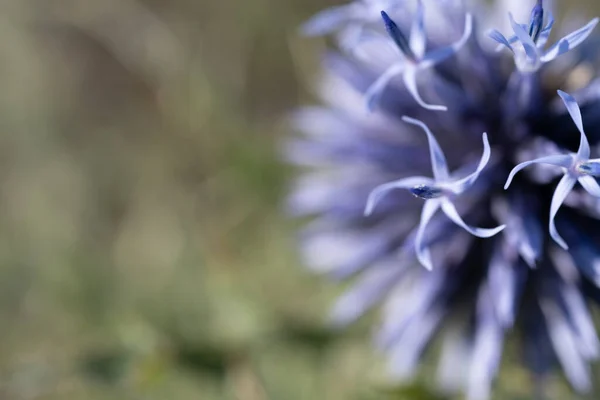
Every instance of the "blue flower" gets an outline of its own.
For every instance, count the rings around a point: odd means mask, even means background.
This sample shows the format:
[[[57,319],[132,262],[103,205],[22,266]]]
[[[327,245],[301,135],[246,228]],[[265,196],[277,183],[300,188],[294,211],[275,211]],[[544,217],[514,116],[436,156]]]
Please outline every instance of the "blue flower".
[[[586,25],[562,38],[545,51],[544,48],[551,33],[554,23],[554,19],[550,13],[547,25],[543,28],[543,19],[544,11],[542,5],[542,0],[538,1],[532,12],[529,26],[518,24],[509,12],[509,18],[514,34],[508,39],[498,31],[494,29],[489,32],[489,36],[501,45],[509,49],[513,54],[517,68],[524,72],[533,72],[538,70],[543,64],[551,61],[579,45],[589,36],[600,19],[594,18]]]
[[[558,92],[564,102],[569,113],[580,133],[580,144],[577,153],[561,155],[546,156],[533,160],[521,163],[514,167],[510,173],[504,188],[507,189],[515,176],[521,169],[533,164],[548,164],[560,167],[564,169],[565,173],[559,182],[554,193],[550,207],[549,230],[551,236],[563,249],[568,250],[568,246],[562,238],[557,232],[554,220],[558,210],[576,183],[579,182],[587,192],[596,197],[600,197],[600,187],[594,177],[600,177],[600,159],[589,160],[590,152],[589,142],[583,129],[583,124],[580,110],[574,98],[570,95],[559,90]]]
[[[426,125],[420,121],[405,116],[401,118],[406,122],[421,127],[427,135],[429,143],[429,148],[434,178],[414,176],[383,184],[377,187],[370,193],[364,214],[369,215],[382,197],[392,190],[400,188],[407,189],[415,196],[426,200],[422,210],[420,222],[415,241],[415,249],[419,262],[428,269],[432,270],[432,263],[429,249],[422,244],[426,226],[440,207],[449,219],[473,235],[482,238],[487,238],[495,235],[504,229],[504,225],[491,229],[471,227],[462,220],[453,202],[456,197],[472,186],[490,159],[490,148],[486,133],[483,133],[484,151],[476,170],[466,177],[459,179],[452,179],[448,170],[446,159],[435,137]]]
[[[589,308],[600,300],[600,159],[590,158],[600,145],[600,74],[593,67],[600,59],[599,43],[588,39],[597,19],[545,49],[554,21],[548,7],[536,1],[528,25],[520,25],[511,17],[514,35],[506,38],[494,30],[491,36],[512,52],[497,52],[479,44],[475,30],[489,14],[472,16],[459,1],[389,1],[385,8],[349,18],[345,7],[337,10],[328,31],[338,33],[360,27],[361,33],[349,47],[346,34],[335,36],[343,43],[325,56],[324,75],[318,86],[323,104],[298,110],[293,121],[300,134],[286,141],[285,158],[300,169],[288,202],[290,214],[311,219],[301,233],[300,250],[308,267],[336,279],[353,279],[355,283],[333,306],[331,318],[336,327],[346,326],[373,308],[381,308],[382,318],[375,335],[376,346],[387,355],[391,377],[405,380],[415,375],[423,355],[434,341],[440,341],[437,385],[449,393],[463,392],[469,400],[488,400],[500,366],[506,334],[515,330],[521,358],[538,383],[552,372],[557,361],[576,392],[591,390],[590,364],[600,356],[600,345]],[[423,102],[422,97],[448,108]],[[563,62],[550,62],[563,53]]]
[[[380,12],[389,36],[397,46],[399,61],[395,62],[370,86],[365,95],[368,108],[373,109],[376,101],[381,93],[392,79],[397,76],[402,76],[405,87],[419,105],[430,110],[447,111],[446,106],[428,104],[423,101],[417,89],[417,74],[424,69],[431,68],[450,57],[462,48],[469,38],[472,30],[472,14],[466,14],[464,31],[462,37],[450,46],[439,48],[426,53],[427,40],[424,25],[424,13],[422,1],[417,0],[417,12],[411,28],[410,39],[406,38],[401,30],[385,11]]]

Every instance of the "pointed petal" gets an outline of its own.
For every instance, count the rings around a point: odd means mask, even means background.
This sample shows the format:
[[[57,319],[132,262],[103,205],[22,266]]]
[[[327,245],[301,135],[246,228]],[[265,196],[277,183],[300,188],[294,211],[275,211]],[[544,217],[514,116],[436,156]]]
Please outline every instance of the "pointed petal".
[[[510,51],[514,53],[514,49],[512,48],[510,40],[508,39],[501,33],[497,30],[493,29],[488,32],[488,36],[492,39],[500,44],[500,45],[497,50],[500,51],[503,46],[508,48]],[[514,39],[513,42],[517,42],[517,38],[518,37],[514,36],[509,39]]]
[[[585,176],[580,176],[578,179],[579,182],[587,192],[593,196],[598,197],[600,197],[600,186],[594,177],[587,175],[583,175]]]
[[[412,60],[416,59],[415,55],[412,50],[408,40],[404,35],[402,31],[397,25],[389,16],[386,12],[382,10],[381,12],[381,16],[384,22],[386,30],[391,39],[392,39],[403,54],[408,58]]]
[[[556,304],[547,299],[543,299],[540,304],[543,311],[546,323],[553,347],[567,377],[572,385],[579,391],[585,392],[591,388],[589,368],[577,348],[576,340],[567,320]]]
[[[391,66],[370,86],[367,90],[365,94],[365,100],[368,110],[371,111],[374,109],[376,103],[380,97],[386,87],[390,81],[392,79],[396,76],[401,74],[405,68],[404,65],[405,64],[397,63]]]
[[[396,189],[409,189],[418,185],[434,185],[435,183],[431,178],[416,176],[414,177],[409,177],[380,185],[373,189],[369,195],[365,211],[365,215],[370,215],[377,204],[389,191]]]
[[[424,25],[424,9],[423,5],[422,0],[417,0],[417,9],[415,14],[413,18],[413,23],[411,29],[409,41],[409,45],[415,55],[417,59],[421,59],[424,54],[426,46],[426,35]]]
[[[538,59],[538,51],[536,46],[532,39],[528,34],[524,28],[520,25],[516,23],[511,13],[509,13],[509,18],[514,32],[523,46],[528,59],[531,64],[536,64]]]
[[[447,179],[449,175],[446,159],[434,135],[430,130],[422,121],[405,116],[403,116],[402,120],[408,123],[418,126],[424,130],[427,135],[434,179],[437,181]]]
[[[559,244],[563,249],[567,250],[568,246],[566,243],[558,233],[555,224],[554,220],[558,210],[573,187],[577,180],[568,174],[565,174],[557,186],[554,193],[551,204],[549,228],[550,234],[557,244]]]
[[[437,64],[443,61],[458,52],[467,42],[472,32],[473,18],[471,14],[467,13],[465,17],[465,25],[462,37],[456,42],[449,46],[433,50],[427,53],[419,62],[419,69],[427,68]]]
[[[521,163],[514,167],[510,173],[504,187],[505,191],[509,187],[515,175],[521,170],[530,165],[538,163],[541,164],[548,164],[557,166],[565,168],[570,168],[573,162],[573,157],[570,155],[557,155],[553,156],[548,156]]]
[[[420,95],[418,91],[416,77],[417,69],[411,66],[405,70],[403,76],[403,80],[407,90],[412,96],[417,103],[424,108],[435,111],[447,111],[447,107],[442,105],[432,105],[424,102]]]
[[[453,203],[449,200],[444,198],[442,201],[442,209],[445,214],[455,223],[473,235],[482,238],[488,238],[494,236],[505,228],[505,225],[501,225],[495,228],[490,229],[484,228],[472,227],[468,225],[463,221],[455,207]]]
[[[477,168],[474,172],[466,177],[451,183],[451,189],[454,193],[459,194],[469,188],[476,180],[489,161],[491,153],[490,146],[488,140],[487,135],[484,131],[482,137],[484,148],[483,153]]]
[[[301,26],[301,33],[307,36],[319,36],[328,34],[340,28],[345,23],[352,19],[356,18],[359,9],[358,4],[351,3],[351,4],[329,8],[315,15]]]
[[[579,352],[585,357],[589,359],[597,359],[600,347],[593,320],[590,314],[590,311],[579,287],[574,285],[570,285],[561,288],[562,296],[567,312],[571,317],[571,321],[575,332]]]
[[[548,62],[565,53],[582,43],[586,39],[597,24],[599,20],[598,18],[593,18],[588,24],[581,28],[564,37],[558,41],[545,52],[541,59],[542,62]]]
[[[588,141],[584,131],[583,126],[582,118],[580,109],[575,99],[570,95],[560,90],[557,91],[559,95],[563,101],[571,117],[578,129],[581,135],[579,148],[577,154],[580,160],[583,159],[587,160],[590,155],[590,149]]]
[[[341,296],[337,301],[334,306],[330,316],[333,324],[338,327],[345,326],[353,322],[385,297],[389,292],[398,282],[405,273],[410,264],[405,260],[399,260],[393,259],[371,267],[359,278],[355,285]]]
[[[546,11],[548,15],[548,21],[546,27],[542,30],[536,43],[538,48],[543,48],[547,42],[552,30],[555,21],[553,16],[551,12],[550,11]]]
[[[423,266],[429,270],[433,269],[429,249],[422,246],[423,237],[425,232],[425,228],[433,216],[440,206],[440,199],[433,199],[425,201],[423,208],[415,242],[415,249],[418,260]]]

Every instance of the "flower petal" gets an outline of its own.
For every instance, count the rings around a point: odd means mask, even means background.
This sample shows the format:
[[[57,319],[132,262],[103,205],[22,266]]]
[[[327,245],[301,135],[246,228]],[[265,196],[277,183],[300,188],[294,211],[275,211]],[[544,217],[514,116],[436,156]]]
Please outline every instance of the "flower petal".
[[[409,42],[410,47],[415,55],[417,59],[421,59],[424,54],[426,46],[426,35],[424,25],[424,9],[423,5],[422,0],[417,0],[417,7],[416,12],[413,18],[413,23],[411,27]]]
[[[572,385],[578,390],[583,392],[589,390],[591,385],[589,375],[589,369],[577,347],[575,336],[569,326],[566,318],[559,309],[558,305],[548,299],[542,299],[540,303],[546,322],[553,347],[567,377]]]
[[[507,226],[501,225],[495,228],[490,229],[486,228],[471,227],[464,222],[458,213],[454,205],[450,200],[443,197],[441,206],[444,213],[455,223],[473,235],[482,238],[487,238],[491,237],[495,235],[501,231]]]
[[[537,64],[539,56],[537,48],[533,40],[522,26],[516,23],[511,13],[509,13],[509,17],[511,25],[515,34],[523,46],[528,59],[531,64]]]
[[[505,191],[509,187],[515,175],[521,170],[530,165],[538,163],[541,164],[548,164],[557,166],[565,168],[570,168],[573,162],[573,156],[569,155],[556,155],[554,156],[548,156],[539,158],[521,163],[514,167],[510,173],[504,187]]]
[[[389,16],[386,12],[382,10],[381,12],[381,16],[384,22],[386,30],[391,39],[392,39],[403,54],[408,58],[412,60],[416,59],[408,40],[407,40],[402,31],[397,25]]]
[[[590,155],[590,149],[588,141],[584,131],[583,126],[582,118],[580,109],[576,101],[572,96],[565,92],[558,90],[559,95],[563,101],[571,117],[578,129],[581,135],[579,148],[577,154],[580,160],[587,160]]]
[[[545,52],[541,59],[542,62],[548,62],[576,47],[586,39],[599,21],[599,18],[595,18],[588,23],[588,24],[564,37],[558,41]]]
[[[552,30],[555,21],[553,16],[550,10],[546,11],[548,15],[548,21],[546,27],[541,31],[538,39],[536,43],[537,47],[539,48],[543,48],[547,42]]]
[[[416,176],[414,177],[409,177],[380,185],[373,189],[369,195],[365,211],[365,215],[370,215],[377,204],[389,191],[396,189],[409,189],[418,185],[434,185],[435,183],[431,178]]]
[[[446,159],[435,137],[428,127],[422,121],[405,116],[403,115],[402,120],[408,123],[421,127],[425,132],[427,134],[434,179],[437,181],[447,179],[449,175]]]
[[[398,281],[405,273],[409,264],[404,260],[391,259],[379,264],[371,267],[359,278],[357,283],[340,297],[335,304],[331,313],[331,321],[335,327],[346,326],[354,321],[385,297]]]
[[[330,8],[318,13],[311,18],[301,26],[301,33],[307,36],[319,36],[328,34],[340,28],[345,23],[356,18],[362,8],[360,4],[354,3]]]
[[[553,195],[551,204],[549,228],[550,234],[557,244],[559,244],[563,249],[567,250],[568,246],[566,243],[558,233],[555,224],[554,220],[558,210],[573,187],[577,180],[569,174],[565,174],[557,186]]]
[[[587,175],[583,175],[585,176],[580,176],[578,179],[579,182],[586,191],[593,196],[598,197],[600,197],[600,186],[594,177]]]
[[[490,146],[488,140],[487,135],[484,131],[482,137],[484,148],[482,156],[478,165],[475,171],[471,174],[464,178],[455,181],[451,183],[451,189],[454,193],[459,194],[463,192],[467,189],[476,181],[480,174],[487,164],[490,158],[491,154]]]
[[[417,70],[415,67],[411,66],[405,70],[403,75],[403,79],[405,86],[408,91],[412,96],[417,103],[424,108],[435,111],[447,111],[447,107],[442,105],[432,105],[424,102],[420,95],[418,91],[416,78]]]
[[[465,17],[465,25],[462,37],[456,42],[449,46],[436,49],[425,54],[418,64],[419,68],[427,68],[432,66],[438,64],[456,53],[466,44],[472,32],[473,18],[471,14],[467,13]]]
[[[488,288],[483,287],[480,292],[477,302],[477,323],[475,329],[473,341],[473,348],[467,385],[467,399],[484,399],[489,398],[492,383],[499,367],[504,339],[504,330],[495,316],[494,311],[494,300]]]
[[[405,68],[404,63],[395,63],[386,70],[367,90],[365,94],[365,99],[368,110],[372,111],[374,108],[376,103],[391,79],[398,75],[402,74]]]
[[[441,199],[426,200],[422,210],[420,223],[419,225],[415,242],[415,252],[420,263],[429,270],[433,268],[429,249],[422,246],[423,238],[425,231],[427,225],[435,213],[439,208]]]
[[[488,36],[492,39],[500,44],[498,48],[500,51],[503,46],[508,48],[510,51],[514,53],[514,49],[512,48],[511,41],[507,38],[501,33],[497,30],[493,29],[488,32]],[[512,41],[513,43],[517,41],[519,39],[515,36],[514,36],[509,39],[515,39],[513,40]]]

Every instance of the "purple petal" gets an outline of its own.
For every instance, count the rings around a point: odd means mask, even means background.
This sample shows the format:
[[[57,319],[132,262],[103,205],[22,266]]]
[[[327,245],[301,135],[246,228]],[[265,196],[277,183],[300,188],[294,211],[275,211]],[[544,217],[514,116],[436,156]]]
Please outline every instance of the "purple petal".
[[[365,94],[365,99],[366,105],[368,110],[372,111],[374,108],[376,103],[386,87],[393,78],[403,73],[405,69],[404,63],[396,63],[389,67],[367,90]]]
[[[420,263],[429,270],[433,269],[430,253],[429,249],[423,246],[423,238],[427,225],[440,206],[440,199],[433,199],[425,201],[423,208],[421,218],[416,237],[415,244],[415,252]]]
[[[565,168],[570,168],[573,162],[573,157],[570,155],[557,155],[553,156],[548,156],[521,163],[514,167],[510,173],[504,187],[505,191],[509,187],[515,175],[521,170],[532,164],[546,164],[553,165]]]
[[[590,34],[599,21],[599,18],[595,18],[588,23],[588,24],[564,37],[548,49],[541,58],[542,62],[548,62],[565,53],[582,43]]]
[[[502,349],[504,334],[502,327],[494,317],[494,313],[491,295],[485,288],[481,290],[478,300],[478,322],[474,339],[473,350],[471,361],[471,367],[467,387],[467,399],[488,399],[490,393],[491,385],[499,366],[502,353]]]
[[[451,189],[454,193],[459,194],[469,188],[477,179],[489,161],[491,154],[490,146],[488,140],[487,135],[484,131],[482,137],[484,149],[482,156],[478,165],[475,171],[471,174],[466,177],[456,181],[452,182]]]
[[[420,95],[418,91],[417,84],[417,69],[413,66],[409,66],[411,67],[407,67],[403,74],[403,79],[405,86],[407,90],[412,96],[417,103],[424,108],[429,110],[438,111],[447,111],[447,107],[442,105],[432,105],[424,102]]]
[[[424,54],[426,46],[426,35],[424,25],[424,9],[423,5],[422,0],[417,0],[417,9],[415,14],[413,18],[413,23],[411,29],[409,41],[409,45],[415,55],[417,59],[421,59]]]
[[[472,227],[468,225],[463,221],[455,207],[453,203],[449,200],[444,198],[441,205],[443,212],[455,223],[473,235],[482,238],[488,238],[494,236],[505,228],[505,225],[501,225],[495,228],[490,229],[484,228]]]
[[[600,186],[594,177],[590,176],[580,176],[578,179],[579,182],[586,191],[593,196],[598,197],[600,197]]]
[[[335,326],[344,326],[354,321],[370,308],[379,302],[394,287],[405,272],[409,264],[403,260],[394,259],[372,266],[361,276],[356,284],[348,291],[341,296],[335,304],[331,314],[331,320]]]
[[[548,15],[548,21],[546,27],[541,31],[538,39],[536,43],[538,48],[543,48],[547,42],[552,30],[555,21],[553,16],[550,10],[546,11]]]
[[[576,340],[570,328],[566,319],[562,314],[556,304],[547,299],[543,299],[540,304],[545,317],[548,330],[553,347],[567,377],[572,385],[580,392],[585,392],[589,390],[591,386],[589,368],[582,356],[577,349]]]
[[[365,215],[370,215],[377,204],[389,191],[397,189],[409,189],[418,185],[435,185],[435,182],[431,179],[426,177],[416,176],[414,177],[409,177],[380,185],[373,189],[369,195],[365,209]]]
[[[432,166],[434,179],[437,181],[444,180],[449,177],[449,173],[445,156],[432,132],[422,121],[405,116],[403,116],[402,120],[410,124],[418,126],[424,130],[427,135]]]
[[[568,246],[566,243],[558,233],[555,224],[554,220],[558,210],[577,181],[577,180],[568,174],[565,174],[557,186],[553,195],[551,204],[549,228],[550,234],[557,244],[559,244],[563,249],[567,250]]]
[[[501,50],[502,46],[507,47],[510,51],[514,53],[514,49],[512,48],[511,41],[508,39],[501,33],[497,30],[493,29],[488,32],[488,36],[500,44],[500,48]],[[515,39],[512,41],[515,42],[519,39],[515,36],[511,37],[511,39]]]
[[[473,18],[471,14],[467,13],[465,16],[465,25],[462,37],[456,42],[448,46],[433,50],[427,53],[419,62],[419,68],[428,68],[441,62],[458,52],[467,42],[472,32]]]
[[[580,160],[587,160],[590,155],[590,149],[588,141],[584,131],[583,126],[582,118],[580,109],[575,99],[570,95],[560,90],[557,91],[559,95],[563,101],[573,121],[577,127],[580,133],[580,143],[577,155]]]
[[[536,46],[532,39],[528,34],[524,28],[520,25],[516,23],[511,13],[509,13],[509,17],[511,25],[515,34],[523,46],[529,62],[532,64],[537,64],[538,60],[538,51]]]

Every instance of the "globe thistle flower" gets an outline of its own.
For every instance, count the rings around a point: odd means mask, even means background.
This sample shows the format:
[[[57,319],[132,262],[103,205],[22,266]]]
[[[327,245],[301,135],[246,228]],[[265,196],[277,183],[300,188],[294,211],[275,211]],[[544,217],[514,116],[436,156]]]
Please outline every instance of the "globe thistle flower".
[[[350,48],[344,34],[337,36],[342,46],[324,56],[325,74],[317,87],[325,105],[302,108],[294,116],[294,124],[302,134],[287,141],[286,158],[303,169],[289,197],[289,211],[295,215],[313,217],[301,234],[301,251],[309,268],[337,279],[354,278],[355,284],[334,304],[331,317],[336,326],[346,326],[374,307],[381,305],[381,321],[375,333],[375,345],[389,358],[390,372],[396,378],[411,378],[417,370],[423,354],[434,340],[440,342],[437,381],[446,391],[462,391],[472,400],[487,399],[498,371],[507,334],[516,334],[523,362],[537,379],[548,375],[558,363],[575,391],[584,392],[591,390],[590,363],[600,355],[600,346],[589,307],[600,300],[600,160],[595,158],[600,142],[600,78],[596,72],[600,54],[589,36],[598,19],[544,49],[554,24],[549,8],[540,1],[527,10],[510,10],[516,14],[531,11],[529,24],[520,24],[510,15],[514,36],[505,37],[493,26],[478,25],[491,12],[482,5],[468,10],[460,0],[398,0],[380,12],[380,24],[374,24],[374,12],[348,16],[343,5],[330,27],[312,33],[339,32],[359,25],[361,31]],[[416,68],[429,54],[444,54],[425,68]],[[406,67],[420,71],[406,80]],[[511,51],[495,52],[496,41]]]

